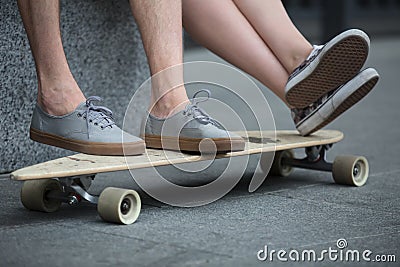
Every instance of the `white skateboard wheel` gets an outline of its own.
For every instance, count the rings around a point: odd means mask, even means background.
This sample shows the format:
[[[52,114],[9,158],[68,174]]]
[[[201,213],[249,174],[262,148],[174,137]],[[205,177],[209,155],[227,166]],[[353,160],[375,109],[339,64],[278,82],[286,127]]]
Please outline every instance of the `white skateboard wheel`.
[[[338,184],[350,185],[360,187],[358,186],[363,186],[366,182],[368,178],[369,172],[369,166],[368,162],[366,158],[361,156],[344,155],[342,156],[337,156],[334,161],[333,164],[332,174],[335,182]]]
[[[274,159],[269,174],[273,176],[277,176],[286,177],[290,175],[292,173],[293,169],[292,167],[287,165],[283,164],[283,160],[286,158],[290,159],[294,157],[294,153],[293,150],[284,150],[282,151],[276,151]]]
[[[42,180],[29,180],[25,181],[22,187],[20,195],[21,201],[25,208],[31,210],[47,212],[54,212],[58,210],[61,204],[61,200],[50,199],[46,197],[46,194],[51,191],[63,191],[59,181],[52,179],[44,179]]]
[[[121,189],[120,188],[108,187],[101,193],[99,197],[97,209],[100,216],[104,221],[115,223],[124,224],[131,224],[135,222],[138,217],[140,213],[141,207],[141,201],[139,196],[137,192],[133,190]]]

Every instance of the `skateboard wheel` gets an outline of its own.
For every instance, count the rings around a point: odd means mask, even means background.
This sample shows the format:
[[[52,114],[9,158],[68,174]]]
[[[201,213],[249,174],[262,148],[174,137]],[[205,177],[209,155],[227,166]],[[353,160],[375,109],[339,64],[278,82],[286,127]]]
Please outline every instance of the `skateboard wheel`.
[[[109,187],[103,190],[99,197],[97,209],[100,216],[104,221],[115,223],[124,224],[131,224],[135,222],[139,215],[141,208],[141,201],[139,196],[137,192],[133,190],[121,189],[119,188]]]
[[[46,179],[44,180],[31,180],[25,181],[22,187],[20,197],[21,195],[21,201],[25,208],[36,211],[51,212],[55,212],[60,208],[61,202],[60,200],[46,198],[46,194],[51,191],[63,191],[59,181],[52,179]]]
[[[363,186],[366,182],[368,178],[369,170],[369,165],[367,159],[361,156],[343,155],[345,156],[337,156],[333,163],[332,173],[334,180],[337,184],[340,184],[356,186]]]
[[[287,165],[283,164],[283,159],[287,158],[291,158],[290,159],[294,157],[294,153],[293,150],[284,150],[282,151],[277,151],[274,158],[270,171],[270,175],[275,176],[287,177],[291,174],[293,170],[292,166]]]

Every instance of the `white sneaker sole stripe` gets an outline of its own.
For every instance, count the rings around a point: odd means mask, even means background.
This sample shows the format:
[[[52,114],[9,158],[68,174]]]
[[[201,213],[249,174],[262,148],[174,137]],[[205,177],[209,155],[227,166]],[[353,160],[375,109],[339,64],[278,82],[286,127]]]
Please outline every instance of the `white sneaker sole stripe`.
[[[350,108],[368,94],[376,84],[379,78],[379,75],[375,69],[370,68],[363,71],[358,75],[346,84],[337,92],[333,95],[323,104],[313,112],[300,122],[299,122],[296,127],[302,136],[308,135],[324,127]]]

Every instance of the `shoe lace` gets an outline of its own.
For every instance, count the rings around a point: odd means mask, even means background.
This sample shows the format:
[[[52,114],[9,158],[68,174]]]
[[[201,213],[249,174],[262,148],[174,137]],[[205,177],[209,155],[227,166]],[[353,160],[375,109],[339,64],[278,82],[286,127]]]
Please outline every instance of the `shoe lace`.
[[[100,125],[101,129],[104,129],[108,127],[112,127],[115,123],[113,118],[112,115],[113,114],[111,110],[106,107],[94,105],[94,102],[99,102],[103,100],[100,97],[96,96],[91,96],[87,98],[86,103],[86,110],[80,113],[78,113],[79,116],[83,116],[83,117],[86,121],[88,132],[87,130],[88,138],[90,138],[90,133],[89,129],[91,122],[95,125]]]
[[[338,87],[340,88],[331,91],[321,97],[313,103],[312,103],[306,107],[302,108],[292,108],[291,111],[292,118],[295,120],[295,124],[296,123],[300,121],[304,118],[310,114],[322,104],[326,101],[342,87]]]
[[[223,129],[223,127],[218,121],[214,119],[201,108],[198,105],[199,103],[207,101],[211,97],[211,93],[209,90],[205,89],[201,89],[194,94],[190,104],[188,104],[183,112],[183,115],[187,115],[191,116],[198,121],[203,124],[210,124],[214,125],[219,128]],[[203,92],[207,94],[206,98],[201,100],[197,99],[196,98],[198,94],[203,93]]]

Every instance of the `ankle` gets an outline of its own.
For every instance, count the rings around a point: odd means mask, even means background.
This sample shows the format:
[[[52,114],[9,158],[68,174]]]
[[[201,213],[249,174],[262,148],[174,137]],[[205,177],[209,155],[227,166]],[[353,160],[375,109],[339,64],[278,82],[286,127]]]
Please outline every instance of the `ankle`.
[[[75,110],[78,105],[86,100],[86,99],[82,92],[79,88],[75,81],[72,83],[59,83],[56,85],[52,85],[45,83],[40,83],[39,85],[38,96],[37,101],[40,107],[47,113],[53,115],[59,116],[67,114]]]
[[[309,56],[313,50],[313,48],[311,45],[308,49],[304,49],[301,51],[297,51],[297,52],[292,54],[291,57],[289,65],[287,69],[287,70],[289,74],[291,73],[305,61]]]
[[[161,118],[165,118],[171,116],[176,113],[184,109],[189,102],[185,89],[183,88],[177,88],[167,93],[157,100],[153,100],[149,110],[152,115]]]

